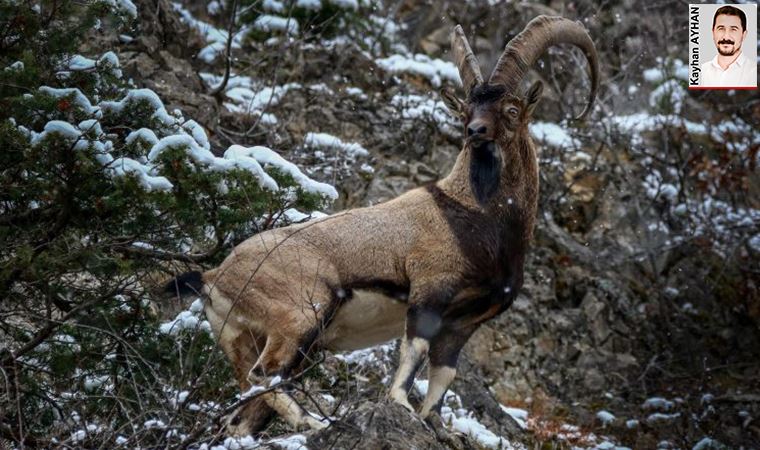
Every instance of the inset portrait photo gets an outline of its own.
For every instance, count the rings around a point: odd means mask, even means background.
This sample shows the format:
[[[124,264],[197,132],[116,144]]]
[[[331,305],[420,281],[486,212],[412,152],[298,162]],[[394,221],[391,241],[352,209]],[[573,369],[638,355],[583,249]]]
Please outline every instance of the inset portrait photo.
[[[689,4],[689,89],[757,89],[757,69],[758,65],[757,50],[757,4],[730,5],[720,4]]]

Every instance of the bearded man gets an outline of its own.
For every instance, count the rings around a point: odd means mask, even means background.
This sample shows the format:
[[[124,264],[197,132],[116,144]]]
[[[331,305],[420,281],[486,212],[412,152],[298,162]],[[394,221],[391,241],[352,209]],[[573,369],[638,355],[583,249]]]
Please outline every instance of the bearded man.
[[[741,10],[732,6],[723,6],[718,9],[714,15],[712,33],[714,42],[717,48],[718,53],[713,59],[702,65],[701,85],[712,87],[755,87],[757,81],[756,64],[744,55],[741,49],[747,34],[746,27],[746,14]]]

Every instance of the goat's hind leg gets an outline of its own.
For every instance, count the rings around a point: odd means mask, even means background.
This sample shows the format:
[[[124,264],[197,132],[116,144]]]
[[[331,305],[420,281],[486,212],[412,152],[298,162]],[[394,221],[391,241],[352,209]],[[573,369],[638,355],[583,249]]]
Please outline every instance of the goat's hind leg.
[[[247,392],[251,386],[247,376],[251,368],[258,359],[266,341],[266,336],[249,327],[243,327],[239,321],[235,319],[240,313],[233,311],[233,303],[217,289],[206,289],[207,298],[205,306],[205,312],[218,342],[228,358],[235,373],[241,392]],[[227,416],[224,421],[226,432],[231,435],[243,436],[257,433],[264,429],[274,416],[274,411],[262,398],[254,398],[238,408]]]
[[[266,389],[278,383],[287,384],[287,379],[294,374],[309,352],[310,344],[306,345],[278,336],[276,332],[268,336],[266,345],[258,360],[251,369],[248,375],[248,382]],[[296,401],[286,390],[288,386],[281,386],[272,391],[261,395],[264,402],[292,426],[296,429],[310,428],[315,429],[322,429],[330,425],[326,420],[316,418]]]

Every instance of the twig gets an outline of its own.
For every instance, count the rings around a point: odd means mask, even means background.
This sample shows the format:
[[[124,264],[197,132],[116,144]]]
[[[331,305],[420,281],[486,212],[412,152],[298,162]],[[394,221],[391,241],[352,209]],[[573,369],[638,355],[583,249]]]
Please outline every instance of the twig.
[[[114,247],[114,250],[121,253],[125,253],[133,255],[144,256],[166,261],[180,261],[190,263],[201,263],[209,260],[217,255],[224,248],[223,241],[220,245],[219,241],[216,246],[208,252],[199,254],[187,254],[163,251],[131,246],[124,246]]]
[[[231,47],[233,39],[236,20],[236,16],[238,3],[238,0],[233,0],[229,22],[228,27],[228,36],[226,44],[225,59],[226,64],[223,79],[220,84],[212,89],[209,93],[210,95],[217,96],[223,93],[228,83],[231,69]]]
[[[301,378],[314,367],[323,362],[325,356],[321,355],[321,357],[316,360],[310,365],[298,373],[275,384],[267,388],[244,397],[224,409],[220,412],[208,419],[205,424],[199,425],[183,442],[176,450],[185,450],[199,438],[202,433],[206,430],[208,426],[215,425],[226,416],[241,407],[260,396],[274,391]]]

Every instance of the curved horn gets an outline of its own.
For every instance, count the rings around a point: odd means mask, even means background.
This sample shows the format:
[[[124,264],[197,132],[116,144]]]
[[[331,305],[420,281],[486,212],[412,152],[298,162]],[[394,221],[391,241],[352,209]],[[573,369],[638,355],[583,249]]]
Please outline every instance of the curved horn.
[[[577,119],[583,119],[591,110],[599,85],[599,77],[598,56],[593,42],[584,27],[579,23],[561,17],[540,15],[529,22],[525,29],[510,41],[498,61],[489,79],[489,83],[506,85],[508,92],[516,91],[523,77],[538,58],[547,48],[562,43],[573,44],[582,50],[588,61],[590,68],[592,85],[587,105]]]
[[[469,93],[473,86],[483,83],[483,79],[478,62],[470,47],[461,25],[457,25],[451,35],[451,46],[455,63],[458,69],[466,95],[469,96]]]

